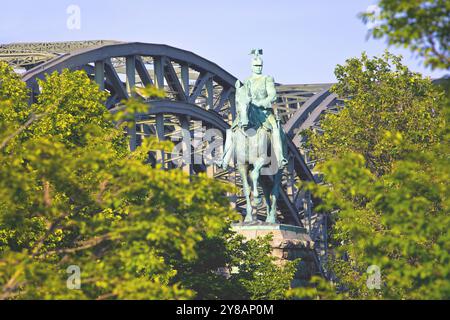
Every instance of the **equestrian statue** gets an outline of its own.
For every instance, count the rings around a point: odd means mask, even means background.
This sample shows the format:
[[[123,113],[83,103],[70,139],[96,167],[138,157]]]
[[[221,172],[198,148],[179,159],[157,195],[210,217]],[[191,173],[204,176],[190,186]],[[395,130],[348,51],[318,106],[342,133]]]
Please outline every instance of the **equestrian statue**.
[[[223,156],[217,164],[226,170],[231,160],[235,160],[237,169],[242,179],[244,194],[246,198],[246,214],[244,222],[251,222],[257,220],[253,213],[253,209],[261,204],[262,200],[258,188],[263,178],[262,187],[267,207],[266,222],[271,223],[276,223],[276,205],[280,190],[283,169],[288,163],[287,154],[286,137],[275,109],[271,108],[276,99],[276,91],[273,77],[262,74],[263,63],[262,56],[262,49],[255,49],[251,51],[252,57],[252,75],[243,82],[236,80],[236,86],[235,102],[236,108],[236,116],[231,126],[227,131]]]

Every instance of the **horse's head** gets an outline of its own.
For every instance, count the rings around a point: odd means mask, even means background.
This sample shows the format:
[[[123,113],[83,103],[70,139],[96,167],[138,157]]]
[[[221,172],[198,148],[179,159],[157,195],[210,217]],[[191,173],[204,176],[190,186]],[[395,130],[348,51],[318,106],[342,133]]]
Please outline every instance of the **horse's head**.
[[[249,119],[248,114],[250,102],[250,98],[248,94],[248,90],[246,86],[242,84],[238,79],[236,82],[236,110],[239,118],[238,127],[246,129],[249,125]]]

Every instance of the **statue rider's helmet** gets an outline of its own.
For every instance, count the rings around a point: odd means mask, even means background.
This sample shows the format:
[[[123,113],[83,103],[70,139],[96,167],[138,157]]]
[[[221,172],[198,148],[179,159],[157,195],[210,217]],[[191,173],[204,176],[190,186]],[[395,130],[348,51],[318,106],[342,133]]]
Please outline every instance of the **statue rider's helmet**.
[[[252,68],[253,72],[260,74],[262,71],[263,64],[263,60],[261,56],[263,54],[263,50],[261,49],[252,49],[251,53],[249,54],[253,55],[252,62]]]

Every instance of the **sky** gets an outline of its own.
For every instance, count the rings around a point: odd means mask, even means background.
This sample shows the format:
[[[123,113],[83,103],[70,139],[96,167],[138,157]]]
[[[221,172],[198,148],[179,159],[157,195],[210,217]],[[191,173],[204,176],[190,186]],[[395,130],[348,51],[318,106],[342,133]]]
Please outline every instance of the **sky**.
[[[165,44],[188,50],[216,63],[241,80],[250,74],[250,58],[249,53],[252,48],[264,48],[264,73],[272,75],[278,83],[290,84],[335,82],[334,69],[337,64],[343,64],[347,58],[358,56],[365,50],[369,56],[380,55],[388,46],[385,40],[367,39],[367,28],[356,15],[378,2],[374,0],[229,0],[225,1],[207,0],[145,0],[38,0],[17,0],[2,2],[0,14],[0,43],[87,40],[107,40],[134,41]],[[403,55],[405,64],[412,70],[434,78],[446,75],[445,71],[432,71],[426,68],[407,50],[389,47],[390,52]],[[74,12],[66,12],[73,5],[80,9],[79,27],[68,27]]]

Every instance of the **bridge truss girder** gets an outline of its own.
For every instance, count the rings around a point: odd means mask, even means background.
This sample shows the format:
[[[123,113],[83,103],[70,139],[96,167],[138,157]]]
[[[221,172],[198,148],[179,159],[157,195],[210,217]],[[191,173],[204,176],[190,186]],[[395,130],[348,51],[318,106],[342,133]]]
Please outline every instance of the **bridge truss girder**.
[[[237,79],[217,65],[190,52],[164,45],[137,43],[116,43],[70,52],[46,62],[26,72],[22,77],[33,91],[33,97],[39,94],[37,79],[43,79],[47,74],[67,68],[73,70],[84,70],[103,89],[111,93],[106,107],[112,111],[121,107],[120,102],[133,94],[132,87],[153,84],[166,91],[168,99],[148,102],[152,106],[146,114],[136,115],[136,126],[130,133],[130,147],[133,151],[139,144],[140,140],[147,135],[154,135],[163,140],[167,134],[176,134],[177,126],[192,129],[196,122],[201,121],[203,127],[219,129],[223,135],[235,116],[234,95],[234,84]],[[289,224],[302,225],[305,211],[305,192],[298,188],[298,180],[314,181],[314,178],[296,147],[290,143],[289,148],[290,163],[284,174],[279,209],[279,219]],[[203,171],[219,179],[230,181],[239,185],[241,180],[232,169],[225,172],[214,165],[202,163],[201,165],[191,165],[185,169],[187,173],[195,174]],[[231,200],[239,212],[244,212],[245,208],[241,195],[232,195]],[[158,159],[167,170],[170,166],[168,159]],[[265,215],[265,210],[262,206],[258,211],[261,216]],[[169,153],[162,157],[172,157]],[[152,155],[156,161],[158,155]]]
[[[23,79],[32,90],[31,100],[35,99],[39,92],[38,80],[55,71],[61,71],[66,68],[72,70],[84,70],[90,78],[98,84],[100,89],[109,92],[110,96],[105,105],[112,112],[122,108],[121,101],[135,94],[134,87],[142,87],[150,84],[166,90],[167,99],[146,101],[149,105],[148,111],[135,116],[133,129],[127,133],[130,137],[130,149],[134,150],[147,136],[155,136],[159,139],[171,139],[175,136],[179,136],[182,129],[187,130],[194,139],[199,128],[205,129],[214,128],[224,135],[235,115],[234,96],[234,85],[236,78],[215,64],[191,52],[164,45],[139,43],[126,43],[99,40],[95,41],[53,43],[33,43],[0,45],[0,60],[5,60],[15,67],[23,67],[30,70],[23,74]],[[308,160],[309,150],[304,148],[301,131],[310,128],[320,129],[320,120],[325,113],[338,111],[342,101],[328,90],[332,84],[294,85],[276,84],[278,97],[274,106],[281,119],[288,137],[289,163],[283,174],[282,187],[278,209],[278,217],[281,222],[305,227],[314,241],[319,264],[322,265],[327,255],[327,215],[314,211],[314,204],[317,200],[299,187],[299,180],[318,182],[317,176],[312,173],[315,163]],[[203,172],[212,177],[242,186],[242,181],[234,169],[225,171],[210,163],[192,163],[181,162],[181,168],[188,174],[197,174]],[[149,155],[150,162],[155,164],[159,163],[164,170],[174,168],[173,159],[180,156],[173,153],[155,153]],[[241,194],[233,195],[228,195],[233,206],[241,213],[245,214],[245,198]],[[190,160],[208,145],[202,145],[198,148],[190,148]],[[256,213],[262,218],[265,214],[265,207],[259,207]],[[262,183],[271,183],[266,178]]]

